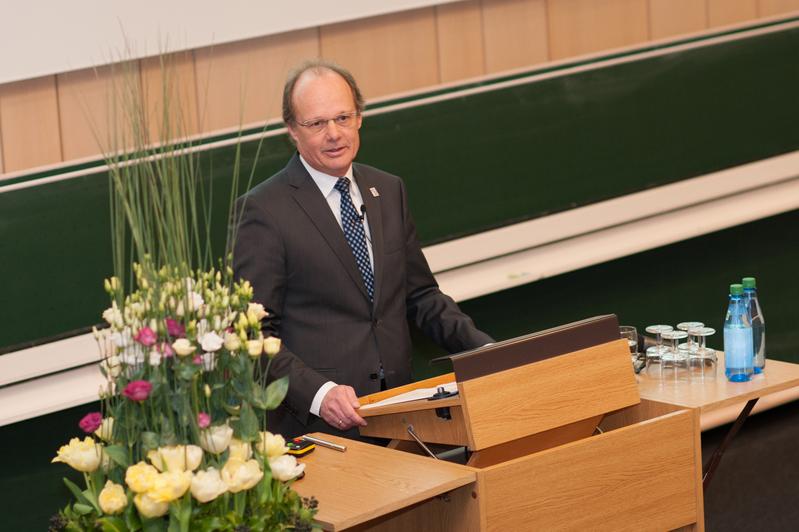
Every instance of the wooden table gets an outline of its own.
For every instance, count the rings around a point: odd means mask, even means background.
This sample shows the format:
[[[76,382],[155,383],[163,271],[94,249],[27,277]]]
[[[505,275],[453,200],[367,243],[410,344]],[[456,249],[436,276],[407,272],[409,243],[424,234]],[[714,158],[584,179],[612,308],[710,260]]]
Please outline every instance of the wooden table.
[[[318,446],[310,455],[299,460],[306,465],[306,476],[292,486],[303,497],[315,496],[319,502],[318,522],[325,530],[339,530],[359,525],[365,530],[376,524],[383,529],[424,529],[433,519],[447,519],[446,529],[458,530],[457,521],[467,512],[472,496],[472,485],[476,480],[476,475],[470,468],[417,455],[324,434],[311,434],[324,439],[346,445],[348,449],[344,453]],[[440,499],[434,499],[441,494],[448,494]]]
[[[664,413],[674,408],[688,408],[698,410],[700,414],[745,402],[744,406],[722,442],[704,466],[703,485],[707,487],[724,452],[745,421],[757,401],[761,397],[794,387],[799,386],[799,365],[775,360],[767,360],[764,372],[753,376],[750,381],[741,383],[728,382],[724,374],[724,362],[723,353],[719,352],[719,359],[714,373],[702,376],[683,371],[674,378],[666,378],[648,375],[645,370],[637,376],[639,391],[642,401],[642,408],[650,412]]]

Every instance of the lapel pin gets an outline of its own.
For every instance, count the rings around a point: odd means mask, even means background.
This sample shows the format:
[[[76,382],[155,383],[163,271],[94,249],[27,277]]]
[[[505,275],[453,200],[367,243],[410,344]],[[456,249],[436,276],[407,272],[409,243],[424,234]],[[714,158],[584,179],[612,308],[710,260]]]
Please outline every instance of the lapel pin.
[[[376,188],[374,187],[370,187],[370,191],[374,198],[375,197],[379,197],[379,194]]]

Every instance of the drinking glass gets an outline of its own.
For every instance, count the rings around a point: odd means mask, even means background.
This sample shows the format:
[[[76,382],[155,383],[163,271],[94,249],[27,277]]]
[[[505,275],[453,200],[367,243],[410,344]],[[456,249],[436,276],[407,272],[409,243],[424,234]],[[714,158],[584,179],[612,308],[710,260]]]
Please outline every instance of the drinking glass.
[[[619,329],[620,333],[620,337],[627,340],[628,346],[630,350],[631,358],[634,364],[639,355],[638,350],[638,336],[637,329],[633,326],[620,326]]]
[[[673,374],[672,376],[676,378],[680,369],[687,366],[687,356],[679,348],[679,340],[686,338],[688,335],[685,331],[675,330],[661,332],[662,339],[668,341],[666,349],[661,356],[661,371],[664,376],[669,376],[667,372],[670,370]]]
[[[650,358],[654,360],[660,360],[661,356],[668,349],[663,345],[662,334],[673,330],[673,327],[669,325],[660,325],[651,325],[645,328],[647,333],[656,335],[657,345],[649,347],[646,351],[648,360]]]
[[[692,330],[704,327],[704,323],[696,321],[688,321],[677,324],[677,329],[688,333],[688,337],[687,342],[680,344],[679,348],[684,351],[689,357],[698,347],[698,343],[691,331]]]

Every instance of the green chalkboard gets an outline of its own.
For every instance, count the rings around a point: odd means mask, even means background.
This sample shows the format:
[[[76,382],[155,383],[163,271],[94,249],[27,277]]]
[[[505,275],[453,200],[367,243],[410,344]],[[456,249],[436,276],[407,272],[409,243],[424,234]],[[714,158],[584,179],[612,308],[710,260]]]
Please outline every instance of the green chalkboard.
[[[359,160],[397,174],[405,178],[421,239],[427,244],[466,235],[799,149],[799,29],[790,29],[541,80],[367,117],[364,122]],[[3,284],[0,311],[0,350],[93,324],[106,304],[100,281],[111,272],[106,174],[97,172],[80,178],[0,193],[0,278]],[[293,149],[284,136],[267,138],[256,162],[256,142],[243,145],[244,168],[256,165],[256,181],[263,180],[285,164]],[[231,175],[233,148],[215,148],[201,154],[201,163],[218,192],[226,189]],[[221,249],[226,198],[216,193],[216,245]]]

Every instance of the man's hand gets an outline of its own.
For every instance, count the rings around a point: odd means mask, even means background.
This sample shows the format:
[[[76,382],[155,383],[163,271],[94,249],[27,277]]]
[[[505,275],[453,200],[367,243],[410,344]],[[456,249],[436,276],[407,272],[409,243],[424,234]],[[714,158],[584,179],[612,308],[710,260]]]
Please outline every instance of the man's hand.
[[[322,401],[320,408],[320,416],[330,425],[340,430],[345,430],[357,426],[367,426],[366,421],[358,415],[355,409],[359,408],[360,404],[352,387],[344,385],[337,385],[328,391]]]

